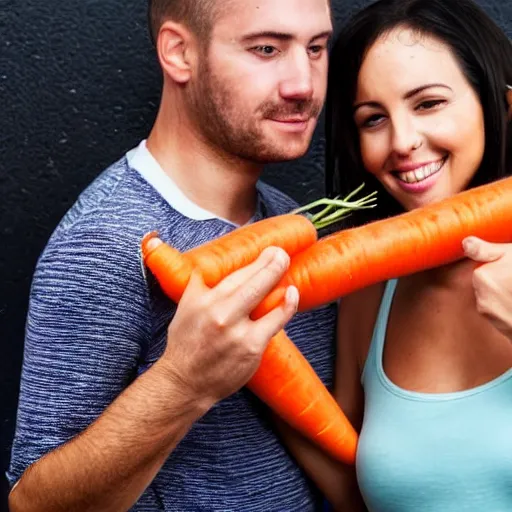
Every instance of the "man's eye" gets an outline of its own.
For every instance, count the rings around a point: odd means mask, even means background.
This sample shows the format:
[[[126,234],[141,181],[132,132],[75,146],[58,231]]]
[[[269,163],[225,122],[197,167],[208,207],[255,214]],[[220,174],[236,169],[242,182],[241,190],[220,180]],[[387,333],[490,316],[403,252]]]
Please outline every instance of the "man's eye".
[[[278,50],[274,47],[269,45],[261,45],[253,48],[254,51],[265,57],[271,57],[277,54]]]
[[[325,48],[324,46],[320,45],[315,45],[308,48],[311,55],[315,56],[319,56],[323,51]]]

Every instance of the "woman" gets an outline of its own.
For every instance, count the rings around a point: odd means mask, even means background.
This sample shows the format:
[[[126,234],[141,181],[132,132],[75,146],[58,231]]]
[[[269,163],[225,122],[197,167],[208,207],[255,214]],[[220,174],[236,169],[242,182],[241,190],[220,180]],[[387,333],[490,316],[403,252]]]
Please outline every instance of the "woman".
[[[300,464],[308,471],[336,509],[384,511],[512,511],[512,344],[504,332],[497,329],[477,306],[474,287],[475,263],[470,259],[374,286],[343,298],[340,305],[335,395],[345,413],[361,433],[355,469],[337,466],[298,439],[289,442]],[[327,183],[332,193],[345,193],[365,181],[369,190],[379,189],[378,208],[352,217],[358,223],[379,219],[434,202],[474,186],[512,174],[512,134],[506,84],[512,84],[512,47],[503,32],[470,0],[380,0],[355,16],[339,37],[332,51],[327,111],[328,123]],[[502,277],[510,274],[510,261]]]

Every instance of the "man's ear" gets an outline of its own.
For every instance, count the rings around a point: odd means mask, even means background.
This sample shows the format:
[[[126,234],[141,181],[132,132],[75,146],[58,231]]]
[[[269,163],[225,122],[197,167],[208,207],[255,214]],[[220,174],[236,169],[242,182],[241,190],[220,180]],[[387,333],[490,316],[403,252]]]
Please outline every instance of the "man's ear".
[[[182,84],[188,82],[191,76],[194,57],[195,39],[190,31],[184,25],[171,21],[165,21],[161,27],[159,32],[156,46],[159,59],[163,72],[176,82]]]

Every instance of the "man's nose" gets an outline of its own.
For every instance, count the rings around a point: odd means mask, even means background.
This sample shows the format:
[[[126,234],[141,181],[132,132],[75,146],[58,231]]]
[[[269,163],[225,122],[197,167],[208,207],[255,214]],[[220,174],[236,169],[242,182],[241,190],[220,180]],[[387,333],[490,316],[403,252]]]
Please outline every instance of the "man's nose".
[[[280,94],[283,99],[294,100],[310,100],[313,96],[313,86],[311,62],[308,52],[304,48],[293,52],[287,60],[284,72],[284,77],[281,81],[280,86]]]

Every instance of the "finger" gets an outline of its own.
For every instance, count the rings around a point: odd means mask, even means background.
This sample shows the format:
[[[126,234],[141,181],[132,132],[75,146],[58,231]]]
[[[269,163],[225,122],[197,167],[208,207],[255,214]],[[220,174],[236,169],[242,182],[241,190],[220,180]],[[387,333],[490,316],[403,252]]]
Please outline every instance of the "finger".
[[[182,297],[182,301],[181,302],[185,301],[188,295],[193,295],[197,296],[198,293],[206,293],[209,289],[205,283],[201,272],[198,268],[194,268],[191,274],[187,285]]]
[[[245,287],[248,283],[253,282],[255,277],[261,274],[263,270],[269,267],[275,268],[276,264],[278,268],[283,268],[282,273],[288,268],[289,261],[289,257],[285,251],[277,247],[268,247],[262,251],[259,257],[252,263],[234,272],[224,279],[214,288],[215,292],[219,297],[223,297],[239,292],[241,287]]]
[[[283,251],[276,251],[270,262],[246,281],[241,284],[223,305],[223,308],[230,317],[234,319],[240,319],[245,316],[249,316],[253,311],[276,286],[285,274],[289,264],[289,256]]]
[[[504,244],[498,244],[487,242],[476,237],[471,236],[464,239],[462,243],[465,256],[477,262],[491,262],[499,259],[505,254]]]
[[[254,322],[258,332],[261,333],[261,337],[262,343],[266,344],[270,339],[286,326],[297,311],[299,302],[299,293],[297,288],[293,286],[289,286],[286,291],[284,300],[281,304],[259,319]]]
[[[486,299],[486,294],[481,294],[475,289],[476,303],[476,308],[478,313],[500,331],[509,337],[511,329],[509,308],[503,307],[500,301]]]
[[[143,238],[141,242],[141,249],[144,261],[146,260],[151,253],[163,243],[161,239],[157,237],[157,232],[153,231],[154,232],[147,233]]]

